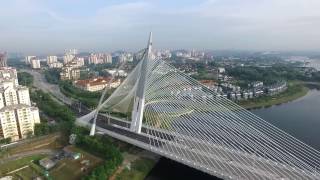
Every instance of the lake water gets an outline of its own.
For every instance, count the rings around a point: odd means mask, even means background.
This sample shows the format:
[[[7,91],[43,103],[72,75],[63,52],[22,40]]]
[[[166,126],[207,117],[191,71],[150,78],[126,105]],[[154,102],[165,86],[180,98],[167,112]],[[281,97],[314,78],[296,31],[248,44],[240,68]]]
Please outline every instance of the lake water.
[[[320,91],[315,89],[311,89],[307,95],[301,98],[291,102],[262,109],[252,110],[252,112],[269,122],[290,134],[313,147],[320,151]],[[199,179],[204,180],[217,179],[206,174],[165,158],[161,158],[157,165],[154,168],[146,179],[149,180],[165,180],[184,179],[188,180]]]
[[[273,106],[269,108],[254,110],[252,112],[269,122],[290,134],[308,144],[320,151],[320,139],[319,141],[320,133],[320,91],[315,89],[309,91],[307,95],[301,98],[291,102],[285,104]]]

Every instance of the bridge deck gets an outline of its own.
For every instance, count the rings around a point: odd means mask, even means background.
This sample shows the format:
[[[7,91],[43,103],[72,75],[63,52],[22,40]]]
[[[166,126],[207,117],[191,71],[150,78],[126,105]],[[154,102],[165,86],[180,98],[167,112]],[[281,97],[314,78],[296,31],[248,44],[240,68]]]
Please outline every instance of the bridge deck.
[[[281,179],[285,180],[286,178],[270,172],[282,171],[280,173],[286,173],[290,179],[316,179],[316,175],[312,176],[308,176],[308,174],[299,169],[293,169],[289,166],[278,163],[259,157],[254,156],[224,148],[209,142],[202,141],[202,145],[192,139],[196,137],[187,138],[178,134],[174,135],[171,133],[164,130],[149,128],[145,126],[142,129],[142,133],[139,134],[129,131],[129,125],[131,123],[117,118],[110,118],[100,115],[97,118],[97,127],[99,127],[98,131],[111,135],[117,134],[119,136],[125,141],[132,143],[141,147],[172,159],[183,163],[195,168],[213,175],[227,179],[247,179],[248,173],[252,179]],[[237,176],[232,176],[229,174],[233,174],[236,169],[240,175]],[[196,147],[206,147],[200,149]],[[92,120],[88,123],[91,124]],[[245,162],[244,159],[248,159]],[[247,174],[242,176],[241,174]]]

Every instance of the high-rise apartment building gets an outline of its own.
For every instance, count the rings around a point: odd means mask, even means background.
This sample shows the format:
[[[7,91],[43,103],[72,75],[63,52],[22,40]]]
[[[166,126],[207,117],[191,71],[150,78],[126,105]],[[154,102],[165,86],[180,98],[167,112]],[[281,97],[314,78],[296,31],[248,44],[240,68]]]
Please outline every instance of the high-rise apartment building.
[[[66,50],[65,53],[68,54],[74,55],[74,56],[78,54],[78,50],[76,49],[68,49],[70,50]]]
[[[41,68],[40,61],[39,59],[32,59],[31,62],[31,68],[36,69],[40,69]]]
[[[73,54],[65,54],[63,57],[63,63],[66,64],[67,64],[72,61],[75,57],[75,55]]]
[[[7,65],[7,54],[5,53],[0,53],[0,67],[6,67]]]
[[[39,113],[38,108],[36,108],[29,106],[21,104],[15,104],[17,105],[6,106],[0,109],[0,139],[3,138],[11,138],[11,141],[14,141],[25,138],[29,135],[32,135],[34,132],[34,125],[38,123],[40,123]]]
[[[110,63],[111,65],[112,61],[112,57],[111,54],[105,54],[104,59],[104,63]]]
[[[26,56],[25,59],[25,63],[27,64],[31,64],[31,60],[36,58],[36,56]]]
[[[13,83],[14,85],[18,85],[18,81],[16,69],[15,68],[7,67],[1,67],[0,70],[0,88],[7,87],[5,86],[9,86]]]
[[[124,53],[120,54],[117,58],[117,59],[119,63],[126,62],[132,62],[133,60],[133,55],[130,53]]]
[[[38,108],[31,106],[29,91],[27,87],[18,85],[18,82],[16,69],[9,67],[2,67],[0,70],[0,139],[7,138],[11,138],[12,142],[18,140],[22,138],[25,138],[29,135],[33,134],[34,130],[34,126],[36,123],[40,123],[39,112]]]
[[[47,56],[47,65],[49,65],[57,62],[58,61],[57,58],[58,60],[57,56]]]
[[[63,67],[60,73],[60,79],[63,80],[76,80],[80,78],[80,69],[68,66],[64,67]]]
[[[112,63],[112,58],[111,54],[96,53],[92,53],[89,57],[88,60],[88,64],[99,64],[108,63]]]

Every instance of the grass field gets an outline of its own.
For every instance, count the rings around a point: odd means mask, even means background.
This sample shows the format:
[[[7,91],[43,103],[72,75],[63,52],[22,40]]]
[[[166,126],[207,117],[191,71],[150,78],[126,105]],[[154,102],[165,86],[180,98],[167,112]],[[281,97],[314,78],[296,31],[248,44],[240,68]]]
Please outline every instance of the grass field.
[[[53,179],[62,180],[73,180],[80,179],[89,172],[95,167],[103,162],[103,159],[101,159],[88,153],[87,152],[73,146],[69,146],[68,149],[74,152],[78,152],[82,154],[81,158],[76,160],[70,159],[64,159],[59,162],[51,171],[50,169],[50,175]],[[82,167],[86,166],[80,163],[84,160],[89,160],[90,163],[86,172],[81,172],[81,167]]]
[[[40,176],[43,176],[43,171],[39,171],[36,169],[35,169],[31,166],[28,167],[23,169],[19,171],[14,174],[14,177],[18,177],[19,180],[20,178],[24,180],[30,180]]]
[[[32,156],[31,156],[19,159],[2,164],[1,163],[0,170],[0,177],[2,177],[8,175],[15,176],[13,177],[19,178],[19,177],[23,179],[32,179],[32,177],[41,175],[40,168],[35,164],[33,163],[45,157],[45,155],[34,155]],[[23,167],[25,166],[29,166],[28,167],[13,173],[9,173]]]
[[[60,134],[56,133],[57,134],[53,134],[41,137],[36,137],[32,139],[24,141],[26,142],[24,143],[22,143],[15,147],[10,147],[9,149],[5,150],[3,150],[3,153],[0,153],[0,158],[4,156],[12,155],[25,152],[42,149],[58,149],[63,147],[65,143],[62,139]]]
[[[129,180],[127,179],[134,180],[143,180],[155,165],[156,161],[146,158],[140,158],[136,160],[131,164],[131,168],[129,169],[126,168],[120,173],[116,176],[116,180]]]

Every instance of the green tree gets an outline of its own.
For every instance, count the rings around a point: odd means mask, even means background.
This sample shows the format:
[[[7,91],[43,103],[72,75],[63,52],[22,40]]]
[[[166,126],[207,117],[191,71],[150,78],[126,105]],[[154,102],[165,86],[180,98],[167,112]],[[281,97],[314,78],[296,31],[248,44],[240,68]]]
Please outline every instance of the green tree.
[[[51,69],[44,71],[45,79],[46,77],[47,82],[54,84],[58,84],[59,83],[60,75],[60,70],[55,68]]]
[[[35,124],[34,131],[35,136],[40,136],[45,135],[49,133],[50,129],[47,123],[38,123],[40,124]]]
[[[33,84],[33,82],[34,80],[32,75],[26,72],[18,72],[17,77],[18,75],[18,80],[20,85],[29,86],[30,88]]]

